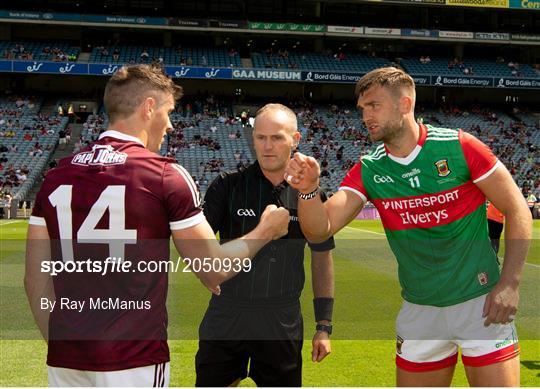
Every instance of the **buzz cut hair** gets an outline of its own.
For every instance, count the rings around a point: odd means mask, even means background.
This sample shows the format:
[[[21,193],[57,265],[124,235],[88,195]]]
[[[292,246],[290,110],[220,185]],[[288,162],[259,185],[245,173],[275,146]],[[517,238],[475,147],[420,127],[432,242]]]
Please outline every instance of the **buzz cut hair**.
[[[161,67],[144,64],[128,66],[121,67],[109,80],[105,88],[104,97],[104,104],[111,123],[120,119],[124,119],[132,115],[144,100],[149,97],[156,98],[160,103],[164,94],[172,95],[175,101],[181,98],[183,94],[183,88],[176,84],[167,75]]]
[[[280,111],[284,113],[289,118],[292,125],[291,131],[295,132],[298,131],[297,117],[293,110],[286,106],[282,104],[276,103],[269,103],[260,108],[256,113],[254,125],[254,128],[256,128],[256,124],[259,117],[274,111]]]
[[[357,98],[362,96],[367,90],[376,85],[387,88],[394,96],[401,96],[403,89],[407,89],[414,101],[416,96],[415,89],[415,84],[413,78],[403,70],[395,67],[382,67],[371,71],[364,75],[357,83],[355,89],[355,95]]]

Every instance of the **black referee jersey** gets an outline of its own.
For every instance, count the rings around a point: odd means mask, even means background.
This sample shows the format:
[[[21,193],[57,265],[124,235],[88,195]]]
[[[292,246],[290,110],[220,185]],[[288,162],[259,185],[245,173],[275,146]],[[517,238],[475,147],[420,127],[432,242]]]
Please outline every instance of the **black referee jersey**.
[[[242,172],[222,173],[212,182],[206,193],[203,206],[205,216],[215,232],[219,232],[222,243],[244,235],[256,227],[267,205],[272,204],[285,207],[290,213],[290,221],[287,235],[264,246],[252,261],[251,272],[243,272],[222,284],[220,296],[212,296],[213,302],[232,300],[236,302],[252,304],[259,302],[266,304],[273,303],[279,304],[299,300],[305,281],[304,262],[304,250],[306,242],[298,221],[298,192],[285,182],[276,187],[265,177],[260,168],[259,163],[257,161]],[[332,237],[326,241],[318,244],[308,243],[313,251],[328,251],[335,247],[334,241]]]

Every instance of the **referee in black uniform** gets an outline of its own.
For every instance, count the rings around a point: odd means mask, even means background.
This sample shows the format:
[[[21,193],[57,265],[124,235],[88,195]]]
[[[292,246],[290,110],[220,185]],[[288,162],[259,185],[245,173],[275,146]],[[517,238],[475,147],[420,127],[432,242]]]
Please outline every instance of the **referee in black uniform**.
[[[270,204],[282,205],[289,210],[291,217],[288,235],[265,246],[253,260],[251,269],[222,284],[220,296],[213,295],[199,329],[199,349],[196,356],[196,386],[235,386],[249,375],[258,386],[302,386],[301,369],[302,365],[303,323],[299,300],[304,284],[304,250],[306,242],[297,218],[298,192],[286,183],[283,175],[291,154],[300,140],[295,112],[280,104],[268,104],[257,112],[252,136],[258,160],[244,171],[220,175],[212,182],[205,195],[204,214],[215,232],[219,231],[222,242],[244,235],[255,227],[265,207]],[[333,238],[318,244],[309,244],[312,255],[312,279],[316,322],[311,360],[319,362],[329,353],[334,289],[332,250],[334,246]]]

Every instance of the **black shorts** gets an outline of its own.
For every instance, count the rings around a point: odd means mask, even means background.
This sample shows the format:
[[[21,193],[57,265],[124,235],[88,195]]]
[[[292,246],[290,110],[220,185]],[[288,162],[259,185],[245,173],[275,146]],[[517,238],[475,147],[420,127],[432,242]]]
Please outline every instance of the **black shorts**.
[[[272,309],[250,308],[241,308],[212,305],[208,308],[199,330],[200,341],[195,360],[197,378],[196,385],[204,387],[213,386],[228,386],[238,379],[243,379],[250,376],[258,386],[277,387],[297,387],[302,385],[301,370],[302,366],[303,324],[299,303],[295,303],[291,306]]]
[[[490,219],[488,219],[488,227],[489,235],[490,239],[500,239],[503,230],[504,224]]]

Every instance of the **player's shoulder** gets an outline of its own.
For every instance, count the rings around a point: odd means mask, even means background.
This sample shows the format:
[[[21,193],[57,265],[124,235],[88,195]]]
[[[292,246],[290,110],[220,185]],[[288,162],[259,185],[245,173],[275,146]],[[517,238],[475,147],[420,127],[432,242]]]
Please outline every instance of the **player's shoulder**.
[[[456,129],[443,127],[437,127],[427,124],[426,127],[427,134],[426,141],[433,141],[437,142],[446,141],[453,141],[458,140],[460,131],[460,129]]]
[[[360,159],[360,163],[364,165],[367,163],[373,163],[382,159],[386,157],[387,155],[386,150],[383,143],[381,143],[370,150],[367,154],[362,156]]]

